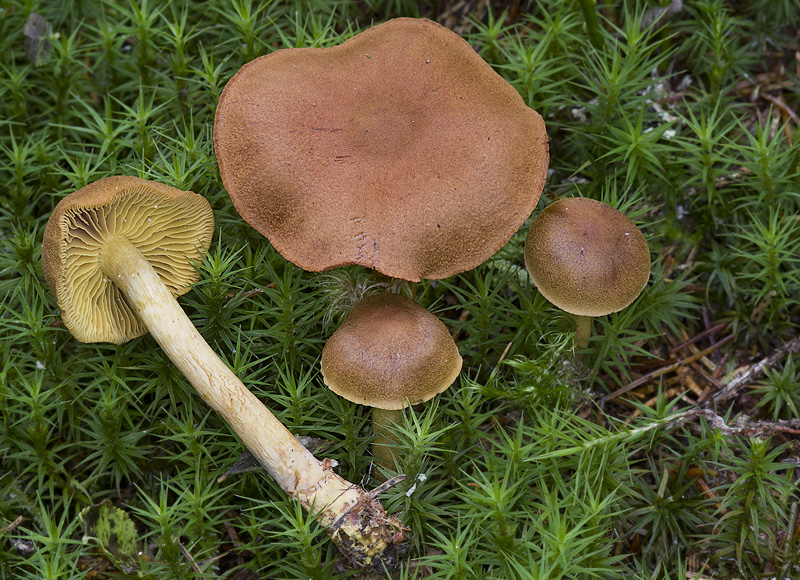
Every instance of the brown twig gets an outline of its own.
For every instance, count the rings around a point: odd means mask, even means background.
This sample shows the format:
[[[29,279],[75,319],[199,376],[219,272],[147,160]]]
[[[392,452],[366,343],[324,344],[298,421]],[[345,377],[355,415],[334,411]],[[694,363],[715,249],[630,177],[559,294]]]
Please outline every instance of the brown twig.
[[[782,359],[792,353],[800,351],[800,337],[796,337],[787,343],[782,347],[775,350],[772,354],[753,365],[743,372],[735,376],[730,380],[722,384],[722,388],[717,391],[703,403],[704,407],[725,401],[731,398],[747,385],[751,383],[766,370],[774,366]]]
[[[677,395],[686,391],[686,389],[682,385],[680,386],[671,388],[666,391],[663,396],[668,397],[672,397]],[[656,396],[643,403],[647,408],[653,408],[657,403],[660,397],[661,396]],[[641,415],[642,411],[637,408],[630,414],[629,420],[635,419]]]
[[[722,383],[715,377],[721,370],[722,362],[716,365],[716,369],[710,374],[697,365],[693,365],[693,369],[699,374],[701,378],[705,381],[706,385],[702,395],[698,398],[698,403],[702,402],[711,393],[711,389],[718,390],[723,387]],[[722,361],[726,360],[728,358],[723,356]]]
[[[471,313],[468,309],[463,309],[457,320],[462,323],[469,317]],[[460,337],[463,331],[463,326],[459,326],[459,327],[453,335],[454,342],[457,341]]]
[[[697,484],[701,489],[704,495],[715,502],[715,506],[720,513],[723,515],[728,511],[717,501],[718,498],[711,487],[706,483],[704,476],[705,474],[703,470],[698,467],[689,468],[687,475],[695,479]]]
[[[694,379],[688,371],[688,369],[685,370],[687,371],[681,374],[681,383],[686,385],[686,387],[690,390],[698,397],[702,396],[704,391],[703,390]],[[692,365],[692,370],[700,370],[694,368],[694,365]]]
[[[695,407],[675,414],[665,420],[652,423],[643,427],[636,428],[632,431],[639,433],[645,432],[660,428],[670,430],[701,417],[705,418],[713,429],[718,429],[724,436],[741,436],[767,438],[779,433],[787,433],[796,434],[800,433],[800,419],[769,421],[749,421],[746,416],[739,416],[733,425],[728,425],[723,418],[713,411],[709,409]]]
[[[670,349],[669,353],[673,354],[704,338],[717,332],[727,327],[730,323],[719,323],[701,332]]]
[[[202,574],[202,570],[194,559],[190,552],[185,547],[182,543],[178,542],[178,545],[181,552],[188,561],[193,570],[198,573]]]
[[[370,498],[374,499],[380,496],[383,492],[407,479],[408,476],[405,474],[400,474],[389,479],[380,485],[372,489],[369,493]]]
[[[640,377],[627,385],[603,397],[601,402],[616,398],[655,378],[676,370],[693,362],[709,354],[734,339],[734,335],[731,334],[707,348],[694,355],[679,360],[674,363],[667,365]]]
[[[254,289],[242,292],[241,295],[242,298],[248,298],[254,295],[259,295],[264,293],[264,290],[260,288],[254,288]],[[230,292],[226,294],[226,299],[232,299],[239,294]],[[275,281],[265,286],[268,288],[274,288],[276,285]]]
[[[762,99],[766,100],[777,107],[794,121],[800,127],[800,118],[785,102],[780,96],[773,96],[762,91],[759,95]]]
[[[499,358],[496,366],[499,366],[502,362],[506,356],[510,348],[513,343],[513,341],[512,341],[507,344],[507,345],[504,350],[500,358]]]
[[[787,433],[796,434],[800,433],[800,419],[769,421],[749,421],[746,416],[739,416],[733,425],[727,425],[722,417],[710,410],[697,408],[687,412],[689,418],[701,416],[708,420],[712,428],[720,430],[723,435],[730,436],[741,436],[767,438],[779,433]]]
[[[0,529],[0,536],[5,535],[12,531],[21,524],[23,520],[23,516],[19,516],[12,522],[6,526]]]

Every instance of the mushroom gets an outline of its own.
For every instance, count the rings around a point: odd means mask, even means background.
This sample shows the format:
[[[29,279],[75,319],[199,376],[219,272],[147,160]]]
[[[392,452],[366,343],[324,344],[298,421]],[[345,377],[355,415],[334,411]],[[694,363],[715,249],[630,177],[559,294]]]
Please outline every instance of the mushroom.
[[[308,271],[321,271],[354,263],[393,277],[413,281],[444,278],[477,266],[497,252],[526,220],[536,206],[545,181],[549,157],[546,130],[541,116],[459,36],[431,20],[398,18],[371,28],[334,47],[281,49],[244,65],[228,82],[221,95],[215,116],[214,143],[223,183],[240,215],[267,238],[284,257]]]
[[[174,298],[186,292],[199,275],[189,261],[200,259],[211,240],[214,226],[213,215],[207,200],[198,195],[133,177],[110,177],[91,184],[61,200],[48,221],[43,240],[42,258],[47,282],[60,307],[64,323],[78,340],[89,342],[107,341],[119,344],[149,332],[204,400],[227,421],[268,473],[286,492],[315,514],[342,551],[356,565],[367,565],[402,535],[399,520],[387,514],[367,492],[330,471],[330,462],[317,461],[212,351]]]
[[[629,218],[619,211],[601,202],[586,198],[561,199],[546,207],[535,219],[528,233],[524,251],[526,267],[532,281],[543,296],[556,306],[573,315],[576,322],[575,340],[579,347],[586,348],[591,332],[592,318],[619,311],[631,304],[639,295],[647,283],[650,273],[650,257],[647,243],[642,233]]]
[[[386,431],[389,426],[400,420],[402,408],[424,402],[449,388],[461,371],[462,360],[454,341],[444,324],[434,315],[413,301],[399,294],[383,293],[367,297],[354,307],[342,324],[327,341],[322,353],[321,366],[324,383],[336,393],[352,402],[372,407],[373,435],[373,456],[380,466],[390,468],[394,466],[393,439]]]

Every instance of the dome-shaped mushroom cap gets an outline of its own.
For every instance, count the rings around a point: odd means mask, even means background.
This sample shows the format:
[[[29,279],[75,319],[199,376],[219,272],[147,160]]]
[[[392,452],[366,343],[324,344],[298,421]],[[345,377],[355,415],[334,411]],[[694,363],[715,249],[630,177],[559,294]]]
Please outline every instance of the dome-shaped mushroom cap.
[[[461,370],[462,360],[454,341],[444,324],[434,315],[411,300],[396,294],[379,294],[366,298],[353,309],[339,328],[330,338],[323,349],[321,366],[324,383],[337,394],[353,402],[382,409],[395,410],[426,401],[447,389],[455,380]]]
[[[201,261],[203,251],[211,242],[214,226],[213,213],[207,201],[199,195],[135,177],[115,176],[96,181],[62,199],[49,218],[43,238],[42,259],[46,280],[58,303],[63,321],[75,338],[82,342],[108,342],[119,344],[145,334],[146,330],[129,306],[122,292],[101,271],[98,258],[104,243],[115,236],[124,237],[134,244],[150,263],[174,296],[187,292],[191,284],[199,280],[199,274],[189,261]]]
[[[601,202],[586,198],[575,198],[556,201],[543,210],[535,219],[529,231],[525,246],[525,263],[531,279],[543,296],[556,306],[574,315],[601,316],[622,310],[636,299],[647,283],[650,273],[650,259],[648,245],[642,233],[629,218],[619,211]]]
[[[375,26],[332,48],[281,49],[246,64],[226,85],[215,113],[214,142],[222,179],[240,215],[269,239],[281,255],[306,270],[319,271],[350,264],[366,266],[393,277],[411,280],[443,278],[475,267],[497,252],[525,221],[535,207],[545,182],[549,158],[547,137],[543,119],[462,38],[433,21],[402,18]]]

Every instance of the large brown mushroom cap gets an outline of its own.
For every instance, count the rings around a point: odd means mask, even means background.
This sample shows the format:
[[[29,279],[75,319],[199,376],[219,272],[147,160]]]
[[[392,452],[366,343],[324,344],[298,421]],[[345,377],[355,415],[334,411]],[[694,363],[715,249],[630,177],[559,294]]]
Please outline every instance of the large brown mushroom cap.
[[[319,271],[350,264],[363,265],[393,277],[411,280],[444,278],[479,265],[501,248],[534,210],[545,181],[549,157],[544,120],[460,37],[433,21],[401,18],[374,27],[333,48],[282,49],[246,64],[225,86],[216,112],[214,142],[222,179],[240,215],[268,238],[283,256],[306,270]]]
[[[323,350],[321,364],[323,379],[326,385],[339,395],[353,402],[382,409],[395,410],[426,401],[447,389],[455,380],[461,369],[462,361],[454,341],[444,324],[434,315],[411,300],[396,294],[379,294],[366,298],[353,309],[340,327],[328,340]]]
[[[532,281],[545,298],[558,307],[574,315],[589,316],[600,316],[619,311],[634,301],[645,287],[650,275],[650,259],[648,245],[642,233],[629,218],[619,211],[601,202],[586,198],[575,198],[556,201],[543,210],[535,219],[529,231],[525,246],[525,262]]]
[[[178,296],[186,292],[200,276],[189,260],[202,260],[202,252],[211,242],[214,226],[213,213],[207,201],[199,195],[135,177],[114,176],[92,183],[61,200],[50,217],[43,236],[42,258],[46,280],[58,303],[64,323],[76,339],[85,342],[108,342],[120,344],[143,334],[147,331],[129,306],[123,294],[100,269],[99,256],[105,242],[117,236],[127,238],[145,256],[172,294]]]

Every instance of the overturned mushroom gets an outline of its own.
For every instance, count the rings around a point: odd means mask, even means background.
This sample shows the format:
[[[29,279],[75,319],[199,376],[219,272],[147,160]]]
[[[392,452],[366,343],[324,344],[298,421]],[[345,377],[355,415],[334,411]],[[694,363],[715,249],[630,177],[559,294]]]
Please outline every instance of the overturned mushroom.
[[[86,342],[108,341],[118,344],[149,332],[208,404],[226,420],[273,479],[308,510],[312,510],[345,555],[356,565],[367,565],[380,558],[386,547],[402,536],[399,520],[384,513],[379,503],[364,490],[338,476],[313,457],[212,351],[175,300],[199,277],[189,260],[199,260],[211,240],[214,226],[212,210],[205,199],[195,194],[133,177],[109,177],[89,185],[62,200],[51,215],[45,231],[42,252],[45,275],[61,309],[64,323],[77,339]]]

